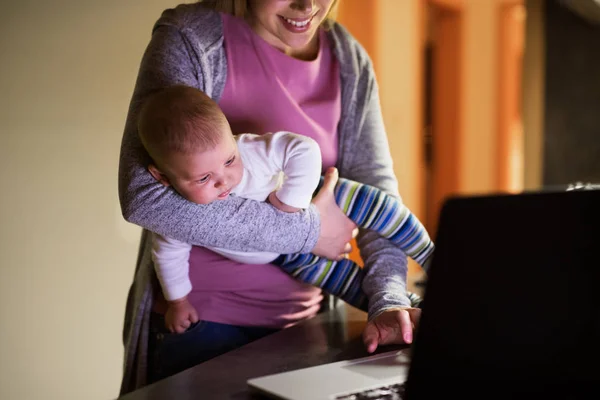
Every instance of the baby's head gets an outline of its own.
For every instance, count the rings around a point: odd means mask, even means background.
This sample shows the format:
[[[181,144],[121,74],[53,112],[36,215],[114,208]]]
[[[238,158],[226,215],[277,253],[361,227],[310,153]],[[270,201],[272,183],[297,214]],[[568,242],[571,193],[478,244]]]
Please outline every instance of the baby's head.
[[[200,204],[207,204],[213,201],[226,199],[233,188],[241,182],[243,167],[234,138],[226,118],[216,103],[201,91],[194,88],[182,86],[174,86],[162,90],[152,95],[145,100],[138,118],[138,132],[142,143],[152,159],[148,168],[153,177],[166,186],[171,186],[181,195],[188,200]]]

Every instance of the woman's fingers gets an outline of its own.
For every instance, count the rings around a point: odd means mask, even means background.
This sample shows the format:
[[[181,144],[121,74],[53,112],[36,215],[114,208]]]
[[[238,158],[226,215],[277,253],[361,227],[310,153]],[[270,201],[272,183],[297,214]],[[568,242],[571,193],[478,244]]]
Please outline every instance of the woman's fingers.
[[[339,173],[336,167],[331,167],[326,170],[324,177],[324,182],[322,188],[320,192],[325,191],[329,192],[333,194],[334,189],[339,177]]]
[[[408,344],[412,343],[413,337],[413,327],[410,315],[408,311],[404,310],[399,310],[397,314],[397,320],[400,327],[403,341]]]
[[[352,247],[351,243],[347,243],[344,250],[345,250],[345,254],[347,254],[351,252],[352,251]]]
[[[349,254],[352,250],[352,246],[351,243],[347,243],[344,249],[344,252],[338,255],[334,260],[339,261],[345,258],[349,258]]]

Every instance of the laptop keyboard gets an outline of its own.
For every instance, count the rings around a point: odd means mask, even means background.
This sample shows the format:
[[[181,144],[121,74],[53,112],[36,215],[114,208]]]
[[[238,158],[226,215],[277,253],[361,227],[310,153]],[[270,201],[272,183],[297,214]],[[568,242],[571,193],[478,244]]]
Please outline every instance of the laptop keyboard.
[[[403,397],[405,389],[405,383],[396,384],[388,385],[377,388],[371,389],[349,394],[347,394],[335,397],[335,400],[374,400],[378,399],[385,400],[401,400]]]

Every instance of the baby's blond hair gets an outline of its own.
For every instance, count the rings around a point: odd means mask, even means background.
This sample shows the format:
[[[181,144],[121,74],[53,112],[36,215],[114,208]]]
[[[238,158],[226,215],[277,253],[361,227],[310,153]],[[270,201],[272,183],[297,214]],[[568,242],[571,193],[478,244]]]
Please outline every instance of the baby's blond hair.
[[[137,120],[138,133],[142,143],[151,157],[155,161],[168,154],[175,153],[189,154],[198,151],[210,150],[220,143],[226,130],[227,122],[226,118],[217,104],[203,92],[195,88],[181,85],[177,85],[163,89],[149,96],[144,101]]]

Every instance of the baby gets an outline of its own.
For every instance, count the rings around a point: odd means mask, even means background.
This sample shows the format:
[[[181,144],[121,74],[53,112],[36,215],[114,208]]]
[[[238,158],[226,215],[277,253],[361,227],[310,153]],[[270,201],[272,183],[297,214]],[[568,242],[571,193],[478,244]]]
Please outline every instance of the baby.
[[[318,144],[310,138],[288,132],[279,132],[260,135],[250,134],[233,135],[225,116],[214,101],[198,89],[182,86],[174,86],[160,91],[146,100],[139,114],[138,129],[141,140],[151,159],[148,169],[154,178],[165,186],[170,186],[187,200],[199,204],[208,204],[214,201],[226,201],[230,195],[261,201],[267,201],[283,212],[296,212],[309,206],[313,194],[321,185],[321,156]],[[375,231],[392,242],[427,270],[434,247],[431,239],[418,219],[397,199],[376,188],[340,178],[335,189],[336,200],[341,209],[361,228]],[[361,267],[349,259],[334,261],[321,258],[311,254],[293,254],[285,255],[263,252],[240,252],[222,248],[208,247],[213,251],[231,259],[248,264],[260,264],[273,263],[300,281],[316,286],[365,311],[368,304],[361,288],[364,273]],[[165,321],[170,332],[183,332],[195,318],[196,312],[186,299],[191,289],[188,259],[192,245],[154,233],[152,254],[157,276],[168,305]]]

